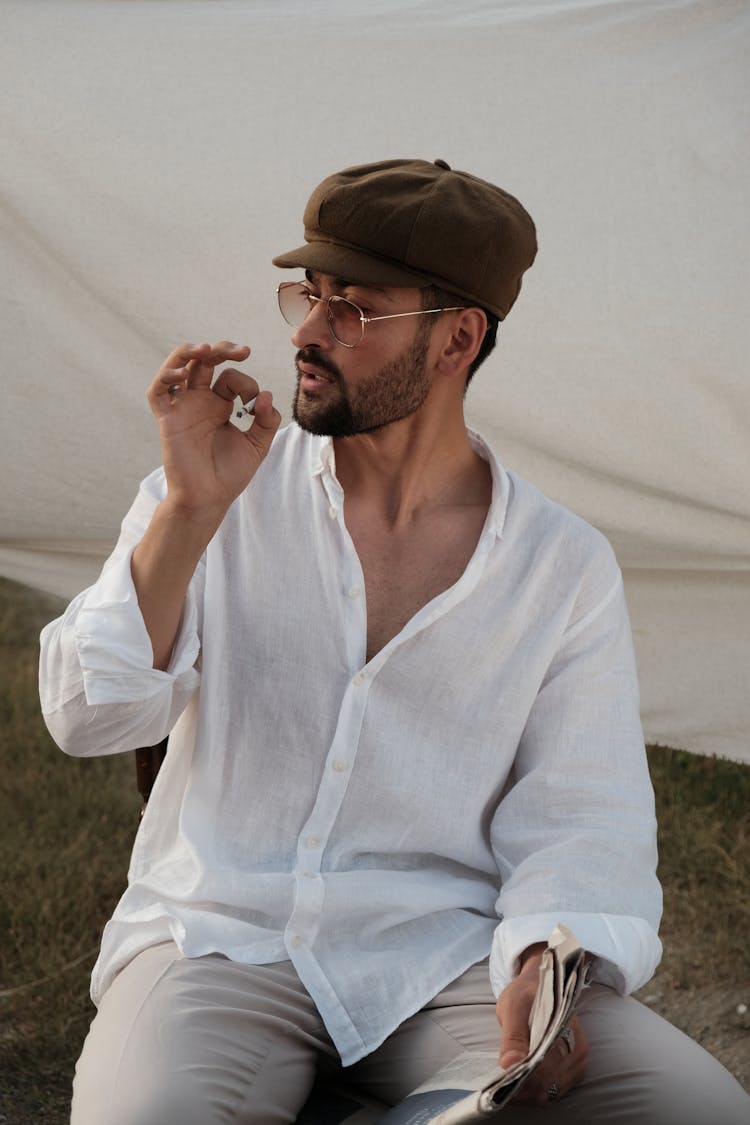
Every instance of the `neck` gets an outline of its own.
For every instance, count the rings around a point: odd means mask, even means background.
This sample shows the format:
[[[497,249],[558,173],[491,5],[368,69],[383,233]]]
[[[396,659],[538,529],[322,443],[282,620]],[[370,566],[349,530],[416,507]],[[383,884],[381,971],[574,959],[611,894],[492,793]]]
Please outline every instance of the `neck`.
[[[334,441],[337,475],[349,503],[369,506],[374,517],[394,529],[406,526],[417,517],[440,507],[488,504],[491,496],[491,477],[488,465],[475,451],[468,437],[462,409],[435,417],[428,411],[419,411],[407,418],[376,431]]]

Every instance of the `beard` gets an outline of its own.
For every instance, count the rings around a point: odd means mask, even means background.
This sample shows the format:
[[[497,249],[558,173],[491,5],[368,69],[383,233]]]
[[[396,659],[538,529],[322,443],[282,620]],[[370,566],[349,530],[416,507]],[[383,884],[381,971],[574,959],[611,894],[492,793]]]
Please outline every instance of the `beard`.
[[[331,382],[325,391],[325,401],[300,389],[299,379],[292,406],[292,417],[301,428],[313,434],[341,438],[374,431],[411,415],[421,407],[430,389],[430,382],[427,370],[427,355],[431,331],[427,325],[422,325],[413,343],[401,355],[385,364],[377,371],[360,380],[356,386],[347,388],[341,371],[332,361],[311,349],[303,349],[296,355],[297,362],[308,362],[324,372]]]

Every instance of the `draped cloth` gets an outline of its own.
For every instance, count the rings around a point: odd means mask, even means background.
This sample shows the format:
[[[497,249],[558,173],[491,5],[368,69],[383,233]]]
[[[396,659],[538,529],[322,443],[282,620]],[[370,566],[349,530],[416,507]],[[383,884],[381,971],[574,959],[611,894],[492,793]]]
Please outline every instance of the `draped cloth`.
[[[440,159],[500,184],[521,199],[538,224],[540,252],[492,355],[471,384],[467,419],[489,439],[501,460],[604,531],[623,568],[638,657],[645,733],[649,740],[750,762],[750,523],[748,422],[750,401],[744,333],[750,261],[746,215],[750,10],[744,2],[701,0],[374,0],[366,5],[336,0],[146,0],[110,2],[0,2],[2,295],[2,361],[0,574],[68,597],[95,577],[140,480],[161,458],[144,391],[164,356],[180,341],[230,339],[252,345],[246,369],[271,390],[287,419],[294,375],[289,334],[275,307],[273,255],[302,241],[301,215],[311,188],[333,169],[395,156]]]

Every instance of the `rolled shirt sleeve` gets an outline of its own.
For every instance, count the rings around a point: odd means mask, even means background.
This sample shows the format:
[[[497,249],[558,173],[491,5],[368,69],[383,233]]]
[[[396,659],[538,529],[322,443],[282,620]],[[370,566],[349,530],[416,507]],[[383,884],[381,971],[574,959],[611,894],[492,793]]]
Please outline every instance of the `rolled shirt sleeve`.
[[[45,627],[41,635],[40,690],[43,715],[53,737],[63,750],[77,757],[121,751],[162,741],[199,685],[199,620],[201,616],[203,565],[201,561],[188,589],[179,632],[167,671],[154,669],[152,645],[140,610],[131,574],[131,557],[166,489],[161,469],[147,477],[121,527],[120,537],[97,582],[74,599],[62,616]]]

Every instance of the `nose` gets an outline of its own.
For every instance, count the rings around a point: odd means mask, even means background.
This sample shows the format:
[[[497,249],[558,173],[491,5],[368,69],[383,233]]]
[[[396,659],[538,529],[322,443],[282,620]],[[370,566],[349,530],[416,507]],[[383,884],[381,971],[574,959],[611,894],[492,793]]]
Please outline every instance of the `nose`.
[[[302,324],[297,327],[291,337],[291,342],[299,350],[305,347],[316,347],[328,349],[334,342],[329,329],[327,315],[327,300],[318,300],[313,302]]]

